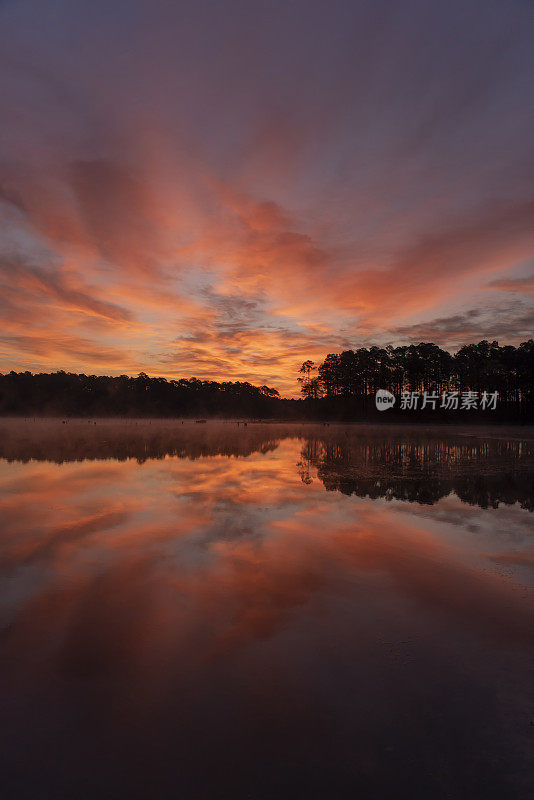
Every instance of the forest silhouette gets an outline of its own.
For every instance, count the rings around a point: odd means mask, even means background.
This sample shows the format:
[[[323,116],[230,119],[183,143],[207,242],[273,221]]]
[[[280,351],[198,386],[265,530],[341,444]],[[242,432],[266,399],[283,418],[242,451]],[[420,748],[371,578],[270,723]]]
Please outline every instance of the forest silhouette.
[[[0,375],[0,415],[184,417],[341,420],[346,421],[376,420],[415,421],[422,418],[437,421],[462,422],[480,419],[493,422],[510,421],[525,423],[534,421],[534,340],[530,339],[517,347],[485,341],[462,346],[454,355],[431,342],[405,346],[371,347],[328,354],[322,362],[304,361],[297,374],[302,397],[298,399],[281,398],[276,388],[243,382],[201,380],[195,377],[169,380],[140,373],[137,377],[84,375],[60,371],[52,373],[11,372]],[[406,411],[397,406],[384,414],[377,412],[374,400],[377,389],[385,389],[398,396],[405,392],[427,393],[441,396],[445,393],[498,393],[498,403],[495,409],[446,410],[439,407]]]
[[[334,397],[362,397],[375,394],[378,389],[385,389],[397,395],[409,390],[439,394],[452,391],[497,391],[501,401],[518,403],[532,401],[534,392],[534,340],[530,339],[516,347],[499,345],[497,341],[489,342],[485,340],[478,343],[462,346],[454,355],[433,343],[422,343],[415,345],[383,348],[375,346],[345,351],[339,354],[330,354],[317,366],[311,361],[305,361],[299,370],[302,395],[309,398]]]

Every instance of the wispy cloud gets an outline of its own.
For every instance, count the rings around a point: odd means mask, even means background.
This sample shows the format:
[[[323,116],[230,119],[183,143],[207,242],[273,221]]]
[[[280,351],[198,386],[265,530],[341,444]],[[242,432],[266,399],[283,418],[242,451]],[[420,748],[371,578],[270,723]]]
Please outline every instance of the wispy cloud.
[[[510,292],[530,295],[534,293],[534,275],[526,277],[512,278],[503,278],[495,280],[487,284],[487,288]]]
[[[534,68],[534,17],[529,4],[489,2],[482,17],[478,5],[456,0],[443,5],[414,0],[407,16],[384,0],[355,4],[346,0],[327,10],[321,2],[207,4],[191,4],[149,3],[145,0],[46,4],[30,0],[0,6],[0,101],[3,112],[3,137],[0,152],[0,320],[3,329],[0,369],[55,366],[81,370],[146,371],[156,374],[247,379],[275,385],[286,394],[297,390],[295,374],[301,360],[322,358],[329,351],[392,337],[397,343],[423,337],[451,345],[482,337],[516,342],[529,333],[532,277],[517,278],[517,268],[534,257],[532,117],[534,102],[528,76]],[[521,296],[521,304],[490,302],[491,314],[484,313],[481,284],[487,297]]]

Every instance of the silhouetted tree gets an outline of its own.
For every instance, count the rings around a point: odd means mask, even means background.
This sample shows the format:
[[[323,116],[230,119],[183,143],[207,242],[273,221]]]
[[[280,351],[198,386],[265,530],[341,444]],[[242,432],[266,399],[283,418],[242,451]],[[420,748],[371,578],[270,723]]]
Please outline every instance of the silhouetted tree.
[[[299,379],[302,384],[302,393],[307,398],[324,396],[326,398],[365,399],[375,394],[380,387],[398,395],[405,391],[438,394],[454,391],[498,392],[499,402],[524,407],[534,402],[534,343],[532,339],[517,346],[499,346],[497,341],[463,345],[454,355],[433,343],[427,342],[405,346],[381,348],[377,346],[328,354],[317,368],[318,387],[309,375],[315,365],[310,361],[304,362],[300,370],[305,377]]]
[[[256,387],[246,382],[227,382],[203,381],[197,378],[170,380],[160,377],[152,378],[142,372],[136,378],[125,376],[111,377],[68,373],[61,371],[52,374],[11,373],[0,376],[0,414],[39,414],[79,416],[119,415],[132,416],[186,416],[190,415],[271,417],[280,413],[280,398],[277,390],[267,386]]]
[[[317,399],[321,394],[321,389],[320,382],[317,376],[312,376],[312,372],[317,368],[313,361],[307,359],[301,366],[299,370],[300,375],[297,379],[300,384],[301,382],[301,392],[306,398]]]
[[[68,373],[62,370],[54,373],[34,374],[27,372],[0,374],[0,414],[92,416],[150,416],[289,417],[359,419],[374,413],[373,396],[378,388],[386,389],[397,395],[404,391],[424,391],[439,395],[446,391],[497,391],[503,419],[532,421],[534,401],[534,340],[530,339],[516,347],[499,345],[497,341],[465,345],[454,355],[430,342],[398,347],[373,347],[328,354],[320,365],[308,360],[300,366],[298,378],[304,400],[281,399],[276,389],[238,381],[215,382],[194,377],[169,380],[162,377],[150,377],[142,371],[136,378],[123,375],[115,377]],[[491,419],[498,421],[498,414]]]

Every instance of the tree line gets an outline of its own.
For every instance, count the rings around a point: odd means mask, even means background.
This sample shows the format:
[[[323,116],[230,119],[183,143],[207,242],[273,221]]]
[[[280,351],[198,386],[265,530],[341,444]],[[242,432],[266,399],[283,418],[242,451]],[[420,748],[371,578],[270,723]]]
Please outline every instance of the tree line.
[[[498,392],[499,401],[507,404],[526,405],[534,402],[534,340],[530,339],[516,347],[483,340],[477,344],[463,345],[454,355],[433,343],[424,342],[407,346],[369,347],[329,354],[319,365],[310,360],[304,362],[300,368],[298,378],[303,396],[309,400],[318,400],[322,398],[366,398],[374,395],[378,389],[385,389],[396,395],[406,392],[426,392],[440,395],[444,392]]]
[[[299,400],[281,398],[277,390],[266,385],[256,386],[246,382],[201,380],[195,377],[168,380],[162,377],[150,377],[142,371],[137,377],[87,375],[59,371],[51,373],[11,372],[0,375],[0,414],[4,415],[183,417],[213,417],[271,419],[304,419],[354,421],[372,419],[383,421],[416,421],[422,414],[403,411],[399,403],[385,414],[376,411],[374,397],[377,389],[385,389],[397,396],[405,392],[424,392],[440,395],[444,392],[498,392],[499,410],[486,412],[487,421],[534,422],[534,340],[530,339],[516,347],[486,341],[463,346],[454,355],[432,343],[395,347],[370,347],[330,354],[320,363],[303,362],[298,374],[302,395]],[[466,422],[466,411],[442,412],[439,408],[433,412],[426,410],[421,413],[431,421]],[[477,413],[469,412],[469,421],[474,421]]]
[[[141,373],[135,378],[124,375],[116,377],[68,373],[64,371],[34,374],[28,371],[17,373],[0,374],[0,414],[9,415],[119,416],[164,417],[189,416],[262,416],[269,417],[274,415],[280,401],[278,390],[265,386],[255,386],[247,382],[217,382],[195,378],[170,380]]]

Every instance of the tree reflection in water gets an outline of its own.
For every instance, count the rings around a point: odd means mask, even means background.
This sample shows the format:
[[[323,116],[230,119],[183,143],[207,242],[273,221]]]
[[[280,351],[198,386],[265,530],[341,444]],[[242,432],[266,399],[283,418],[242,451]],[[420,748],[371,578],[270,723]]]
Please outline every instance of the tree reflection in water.
[[[532,439],[526,431],[458,431],[303,425],[129,421],[4,421],[0,424],[0,767],[7,800],[123,798],[302,800],[469,798],[519,800],[532,796],[534,632],[532,518]]]

